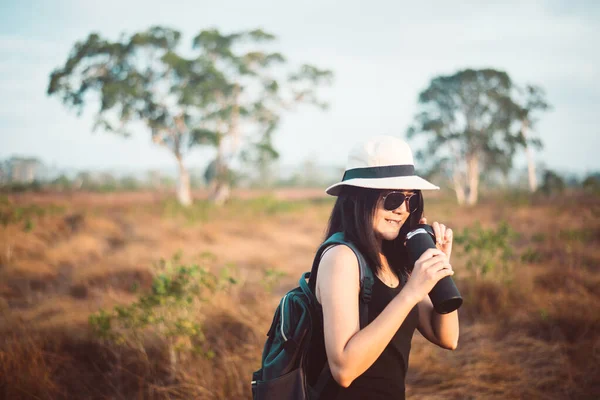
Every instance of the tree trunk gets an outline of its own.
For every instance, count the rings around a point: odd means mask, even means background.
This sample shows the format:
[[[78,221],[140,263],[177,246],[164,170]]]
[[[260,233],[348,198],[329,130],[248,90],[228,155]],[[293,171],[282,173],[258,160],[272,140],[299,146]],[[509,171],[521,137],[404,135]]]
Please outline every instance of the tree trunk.
[[[453,174],[453,179],[454,189],[456,193],[457,199],[458,204],[461,205],[465,204],[465,185],[461,181],[459,172],[455,170]]]
[[[187,206],[191,205],[192,201],[190,187],[190,178],[189,173],[186,168],[181,157],[178,155],[177,159],[179,170],[179,178],[177,188],[177,198],[180,204]]]
[[[535,192],[537,189],[537,182],[536,177],[535,164],[533,159],[533,155],[530,148],[527,143],[527,138],[526,134],[528,127],[528,120],[524,119],[522,122],[521,133],[525,141],[525,151],[527,159],[528,165],[529,188],[531,193]]]
[[[211,201],[217,205],[222,205],[229,199],[230,195],[230,185],[225,182],[217,182],[214,189],[213,193],[211,195]]]
[[[458,186],[460,187],[455,186],[455,190],[457,198],[457,201],[459,205],[464,205],[466,196],[465,194],[465,190],[464,186]]]
[[[212,202],[218,205],[224,204],[230,197],[230,187],[227,166],[225,162],[225,152],[224,143],[221,139],[217,147],[217,154],[215,162],[215,176],[212,183],[209,198]]]
[[[478,200],[479,169],[479,158],[477,154],[472,154],[467,157],[467,173],[469,184],[469,193],[468,197],[467,204],[471,206],[476,204]]]
[[[235,84],[234,90],[233,101],[234,102],[232,112],[229,129],[229,135],[233,138],[232,143],[233,142],[231,151],[234,155],[240,147],[241,138],[239,128],[239,98],[240,88],[238,84]]]
[[[230,187],[227,176],[227,167],[224,160],[224,153],[223,142],[221,141],[217,148],[217,155],[215,165],[215,176],[210,186],[210,190],[209,199],[214,203],[218,205],[224,204],[230,198]]]

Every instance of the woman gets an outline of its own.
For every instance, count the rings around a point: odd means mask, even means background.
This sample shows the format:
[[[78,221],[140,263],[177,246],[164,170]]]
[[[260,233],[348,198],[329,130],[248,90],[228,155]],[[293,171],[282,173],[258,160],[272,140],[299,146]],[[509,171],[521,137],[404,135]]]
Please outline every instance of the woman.
[[[404,384],[412,336],[416,327],[426,339],[443,348],[454,350],[457,345],[459,330],[457,311],[443,315],[435,313],[428,294],[439,280],[454,273],[449,260],[452,249],[452,230],[437,222],[433,223],[438,248],[426,250],[413,266],[409,264],[404,244],[407,231],[419,223],[428,223],[423,216],[422,190],[435,190],[439,188],[414,174],[414,164],[411,150],[403,140],[387,136],[379,136],[357,146],[350,152],[347,167],[342,181],[328,188],[326,193],[338,197],[330,218],[327,237],[340,230],[359,248],[375,275],[372,297],[369,306],[369,324],[361,330],[359,322],[359,271],[357,258],[351,249],[344,245],[334,245],[324,252],[317,271],[316,296],[322,307],[325,348],[332,377],[325,387],[321,399],[405,399]]]

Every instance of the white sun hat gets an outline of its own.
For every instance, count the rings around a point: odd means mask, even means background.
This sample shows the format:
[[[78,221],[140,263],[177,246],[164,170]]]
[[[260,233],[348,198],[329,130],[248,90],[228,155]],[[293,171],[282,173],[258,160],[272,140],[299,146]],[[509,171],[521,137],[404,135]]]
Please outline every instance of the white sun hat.
[[[367,188],[384,189],[431,190],[436,190],[440,188],[415,174],[414,162],[412,152],[408,144],[403,140],[390,136],[376,136],[358,144],[350,151],[344,175],[342,181],[327,188],[326,193],[333,196],[339,195],[342,186],[351,186]]]

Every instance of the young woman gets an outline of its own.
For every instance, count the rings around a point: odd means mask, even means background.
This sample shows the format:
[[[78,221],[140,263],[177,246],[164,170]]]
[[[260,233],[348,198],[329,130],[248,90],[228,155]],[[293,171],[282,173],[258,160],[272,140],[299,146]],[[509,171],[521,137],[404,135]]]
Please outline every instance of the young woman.
[[[439,280],[454,273],[450,261],[452,246],[452,230],[437,222],[432,224],[438,242],[437,248],[428,250],[411,266],[404,245],[407,232],[418,223],[428,223],[423,216],[423,190],[436,190],[438,187],[415,175],[412,153],[406,142],[390,136],[379,136],[357,146],[349,154],[347,167],[342,181],[328,188],[327,193],[338,197],[330,217],[327,237],[340,231],[356,246],[367,261],[375,276],[371,300],[368,305],[369,313],[369,324],[360,330],[359,317],[359,271],[357,258],[351,249],[344,245],[334,245],[324,252],[318,268],[316,284],[316,296],[322,307],[325,348],[332,377],[325,387],[321,399],[405,399],[404,383],[413,333],[417,328],[425,338],[442,348],[454,350],[457,346],[459,331],[457,311],[442,315],[435,313],[428,294]]]

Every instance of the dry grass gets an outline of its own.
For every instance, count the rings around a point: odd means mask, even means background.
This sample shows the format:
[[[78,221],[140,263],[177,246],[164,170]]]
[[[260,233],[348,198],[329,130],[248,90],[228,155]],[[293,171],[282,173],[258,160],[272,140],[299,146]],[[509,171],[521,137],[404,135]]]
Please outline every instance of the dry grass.
[[[203,193],[194,194],[198,201],[191,210],[181,210],[161,193],[100,194],[82,193],[58,194],[21,194],[1,203],[3,215],[14,216],[19,207],[25,217],[0,226],[0,398],[15,399],[241,399],[250,397],[250,373],[258,368],[266,331],[279,295],[296,285],[299,274],[309,268],[315,249],[321,239],[332,202],[319,199],[320,192],[281,191],[271,194],[246,191],[238,193],[239,200],[223,208],[212,208],[203,201]],[[461,336],[458,350],[447,352],[429,344],[416,333],[407,380],[407,396],[416,399],[600,399],[600,276],[600,198],[571,192],[565,197],[550,199],[538,197],[486,198],[474,209],[458,209],[451,198],[427,198],[426,214],[431,222],[438,219],[458,230],[478,222],[489,228],[504,220],[521,235],[515,242],[515,254],[527,256],[512,261],[511,280],[492,275],[476,281],[460,268],[467,258],[456,248],[453,257],[457,283],[466,301],[460,310]],[[198,317],[214,359],[191,355],[184,359],[175,379],[170,378],[165,343],[156,337],[147,343],[145,354],[134,349],[106,344],[90,335],[87,320],[91,312],[134,301],[137,290],[146,291],[152,283],[152,264],[179,251],[184,263],[202,263],[214,269],[232,265],[240,282],[229,291],[216,293]],[[265,270],[281,270],[285,275],[270,291],[265,290]]]

